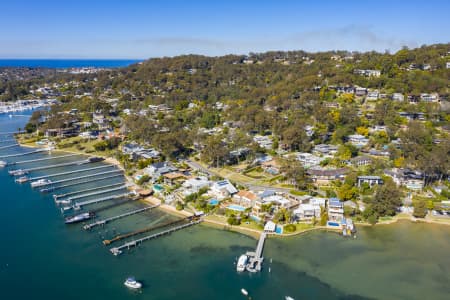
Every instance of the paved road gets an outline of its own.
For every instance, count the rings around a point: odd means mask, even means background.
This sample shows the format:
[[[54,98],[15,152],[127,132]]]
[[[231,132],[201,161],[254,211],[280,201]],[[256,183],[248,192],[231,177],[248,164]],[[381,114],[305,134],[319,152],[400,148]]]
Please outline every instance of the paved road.
[[[275,187],[267,185],[257,185],[240,181],[236,180],[232,181],[247,188],[251,190],[258,191],[269,190],[273,190],[279,192],[285,192],[289,193],[291,189],[287,188],[283,188]],[[206,168],[200,164],[194,161],[189,160],[185,160],[185,161],[190,167],[194,169],[199,170],[208,174],[211,176],[213,176],[224,177],[219,174],[208,168]]]

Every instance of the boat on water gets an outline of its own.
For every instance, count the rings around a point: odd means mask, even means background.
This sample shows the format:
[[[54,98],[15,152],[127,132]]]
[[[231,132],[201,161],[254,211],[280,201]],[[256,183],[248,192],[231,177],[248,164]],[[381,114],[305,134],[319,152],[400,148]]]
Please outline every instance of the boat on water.
[[[6,166],[7,164],[7,162],[6,161],[0,160],[0,167],[2,168]]]
[[[236,268],[238,272],[242,272],[246,270],[245,269],[247,265],[248,260],[248,256],[244,254],[239,257]]]
[[[242,288],[241,291],[242,294],[246,296],[248,296],[249,293],[248,292],[246,289]]]
[[[69,199],[64,199],[62,200],[55,200],[55,203],[58,205],[71,204],[71,200]]]
[[[93,157],[89,157],[87,160],[88,163],[92,163],[99,162],[103,161],[104,159],[103,157],[99,157],[95,156]]]
[[[87,213],[82,213],[74,216],[66,217],[65,220],[65,224],[69,224],[78,223],[89,219],[95,216],[95,213],[93,212],[85,212]]]
[[[55,190],[55,187],[50,187],[46,188],[40,189],[40,192],[43,193],[47,193],[51,192]]]
[[[295,300],[295,299],[289,296],[285,296],[285,300]]]
[[[138,282],[134,277],[128,277],[124,283],[125,286],[132,289],[140,289],[142,287],[142,283]]]
[[[24,183],[28,181],[30,179],[26,176],[21,176],[23,177],[20,177],[16,179],[15,180],[16,183]]]
[[[34,188],[43,186],[48,185],[52,183],[52,181],[48,179],[39,179],[39,180],[32,182],[31,183],[31,187]]]
[[[28,171],[21,169],[15,169],[17,170],[12,170],[8,171],[8,174],[12,176],[22,176],[28,174]]]

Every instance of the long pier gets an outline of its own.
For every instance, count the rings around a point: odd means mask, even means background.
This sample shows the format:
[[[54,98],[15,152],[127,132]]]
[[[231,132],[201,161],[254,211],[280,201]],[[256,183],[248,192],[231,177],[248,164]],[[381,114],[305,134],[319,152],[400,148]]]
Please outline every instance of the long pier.
[[[66,155],[56,156],[52,157],[36,159],[13,162],[7,164],[8,166],[20,164],[31,163],[43,161],[56,159],[69,157],[74,156],[80,155],[78,154],[68,154]]]
[[[82,193],[108,188],[120,185],[123,185],[123,183],[115,183],[117,184],[112,184],[103,186],[86,189],[72,192],[67,193],[63,194],[54,194],[53,197],[55,200],[59,198],[66,197]]]
[[[15,142],[17,141],[14,139],[6,139],[4,140],[0,140],[0,143]]]
[[[93,182],[91,181],[93,180],[86,180],[78,182],[63,185],[55,187],[52,188],[52,192],[53,191],[69,187],[80,185]],[[121,176],[124,174],[120,173],[119,174],[108,176],[96,179],[94,180],[97,182]]]
[[[109,240],[103,240],[103,244],[105,245],[109,245],[115,242],[134,236],[151,231],[162,228],[180,223],[186,221],[187,218],[177,220],[155,226],[148,227],[131,232],[123,234],[118,235]]]
[[[16,131],[14,132],[0,132],[0,135],[13,135],[23,133],[25,133],[25,131]]]
[[[121,254],[122,253],[122,249],[126,249],[125,248],[129,249],[136,246],[141,243],[145,241],[157,238],[174,232],[194,225],[198,224],[202,222],[201,218],[200,220],[192,221],[186,224],[181,225],[161,232],[154,234],[135,240],[125,243],[122,245],[118,247],[111,248],[110,251],[113,255],[117,256]]]
[[[84,172],[101,169],[107,168],[114,167],[114,165],[105,165],[107,166],[102,166],[90,168],[83,169],[65,172],[53,174],[44,175],[42,176],[32,177],[28,179],[30,181],[48,178],[61,176],[66,175],[74,174]]]
[[[248,252],[245,254],[249,257],[249,261],[246,267],[247,271],[252,272],[257,272],[261,271],[262,265],[262,263],[264,259],[262,255],[265,241],[267,234],[266,232],[262,232],[259,239],[255,252]]]
[[[52,149],[46,148],[42,148],[44,149],[39,149],[32,151],[24,153],[19,153],[7,155],[0,156],[1,159],[13,157],[15,157],[29,155],[37,153],[50,151]]]
[[[1,145],[0,150],[5,149],[16,147],[20,146],[18,145],[20,144],[14,144],[12,145],[2,146]]]
[[[83,227],[83,229],[88,230],[100,225],[104,225],[109,222],[119,219],[136,214],[150,210],[155,208],[159,206],[159,205],[160,204],[146,207],[128,212],[115,216],[101,220],[97,221],[93,223],[88,224]]]
[[[125,189],[129,187],[128,185],[122,185],[122,186],[110,189],[97,191],[76,196],[66,198],[68,199],[66,200],[72,201],[88,197],[98,195],[107,193],[120,190]]]
[[[118,195],[104,197],[91,200],[89,200],[81,202],[75,202],[74,206],[78,206],[79,207],[92,204],[98,203],[106,201],[120,198],[128,196],[132,193],[129,192],[127,193],[126,193]]]
[[[87,160],[80,160],[82,161],[78,161],[65,163],[50,165],[39,167],[32,168],[26,169],[23,171],[30,172],[41,170],[44,170],[53,168],[69,166],[76,165],[80,165],[89,163],[89,161]]]
[[[120,172],[122,172],[121,170],[115,169],[115,170],[104,172],[93,174],[82,176],[80,177],[70,178],[54,181],[47,183],[42,184],[41,186],[44,186],[56,184],[73,181],[77,180],[82,179],[90,178],[98,176],[103,175]]]

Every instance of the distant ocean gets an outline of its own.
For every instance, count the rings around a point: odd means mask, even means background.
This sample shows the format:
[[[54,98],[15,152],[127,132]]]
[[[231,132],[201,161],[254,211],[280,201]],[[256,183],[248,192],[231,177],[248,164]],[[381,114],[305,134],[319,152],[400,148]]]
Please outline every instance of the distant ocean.
[[[125,67],[135,63],[141,62],[143,60],[119,59],[0,59],[0,67],[31,67],[60,68],[72,68],[89,67],[108,68],[112,68]]]

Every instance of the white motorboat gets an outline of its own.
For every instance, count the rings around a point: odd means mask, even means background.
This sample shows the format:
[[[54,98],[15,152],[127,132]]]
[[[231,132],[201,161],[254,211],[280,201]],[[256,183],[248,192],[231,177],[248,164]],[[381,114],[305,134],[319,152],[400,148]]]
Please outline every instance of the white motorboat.
[[[7,164],[7,162],[2,160],[0,162],[0,167],[2,168],[6,166]]]
[[[285,296],[285,300],[295,300],[295,299],[289,296]]]
[[[43,186],[48,185],[52,183],[52,181],[48,179],[40,179],[31,183],[31,187],[34,188]]]
[[[16,179],[15,180],[16,183],[24,183],[28,181],[29,180],[27,176],[23,176],[21,177],[20,177]]]
[[[125,286],[132,289],[140,289],[142,287],[142,283],[138,282],[134,277],[128,277],[124,283]]]
[[[241,292],[242,294],[246,296],[248,296],[249,292],[248,294],[248,291],[243,288],[242,287]]]
[[[246,270],[245,269],[247,265],[248,260],[248,256],[244,254],[239,257],[236,268],[238,272],[242,272]]]

